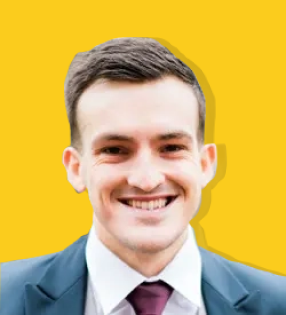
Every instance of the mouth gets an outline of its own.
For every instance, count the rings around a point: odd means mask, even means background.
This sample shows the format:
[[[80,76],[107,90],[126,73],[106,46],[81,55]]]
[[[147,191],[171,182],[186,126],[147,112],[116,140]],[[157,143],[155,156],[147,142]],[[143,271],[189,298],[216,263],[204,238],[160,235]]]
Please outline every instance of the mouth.
[[[149,211],[147,212],[157,211],[155,212],[161,211],[165,209],[170,205],[177,199],[178,195],[174,196],[167,196],[149,199],[148,200],[144,199],[137,199],[139,198],[134,199],[130,198],[131,199],[118,199],[118,201],[126,206],[127,206],[138,211]]]

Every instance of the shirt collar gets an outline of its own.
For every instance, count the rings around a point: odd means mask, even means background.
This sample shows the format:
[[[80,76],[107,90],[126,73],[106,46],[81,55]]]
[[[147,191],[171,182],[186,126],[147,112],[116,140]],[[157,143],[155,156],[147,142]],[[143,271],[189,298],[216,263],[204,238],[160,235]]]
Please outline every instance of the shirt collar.
[[[109,250],[97,237],[94,226],[91,227],[88,238],[86,249],[86,256],[88,271],[92,286],[105,314],[109,314],[132,290],[144,281],[153,281],[162,280],[170,285],[181,295],[190,302],[199,307],[201,306],[201,259],[192,227],[188,226],[188,238],[180,250],[175,257],[158,276],[147,279],[135,270],[130,267]]]

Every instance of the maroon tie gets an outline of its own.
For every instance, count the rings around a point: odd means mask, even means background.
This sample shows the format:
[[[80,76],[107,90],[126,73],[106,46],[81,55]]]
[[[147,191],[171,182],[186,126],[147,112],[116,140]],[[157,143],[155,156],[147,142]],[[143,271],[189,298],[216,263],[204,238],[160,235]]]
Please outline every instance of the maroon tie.
[[[152,283],[145,282],[140,285],[133,290],[126,298],[128,302],[132,305],[137,315],[161,315],[170,296],[173,290],[169,285],[162,281],[158,281],[156,282],[150,282]]]

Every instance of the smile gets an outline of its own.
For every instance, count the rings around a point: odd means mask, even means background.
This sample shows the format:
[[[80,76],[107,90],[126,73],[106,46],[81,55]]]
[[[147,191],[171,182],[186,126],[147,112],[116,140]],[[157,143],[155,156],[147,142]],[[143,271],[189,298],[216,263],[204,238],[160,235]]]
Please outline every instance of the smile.
[[[161,197],[154,199],[149,200],[132,199],[133,198],[127,199],[119,199],[120,202],[130,207],[141,210],[145,210],[150,211],[162,209],[166,207],[172,203],[177,197],[178,196],[169,196],[165,197]]]

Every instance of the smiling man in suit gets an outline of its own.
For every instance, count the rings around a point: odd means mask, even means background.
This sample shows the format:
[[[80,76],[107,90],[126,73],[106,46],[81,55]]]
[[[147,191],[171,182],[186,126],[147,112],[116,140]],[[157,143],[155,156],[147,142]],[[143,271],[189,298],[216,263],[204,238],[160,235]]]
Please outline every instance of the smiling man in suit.
[[[198,247],[189,223],[199,209],[202,188],[212,179],[216,158],[216,145],[204,143],[205,101],[203,93],[192,70],[178,59],[166,48],[153,39],[145,38],[122,38],[109,41],[75,57],[68,72],[65,87],[66,106],[71,129],[71,146],[64,150],[63,159],[70,183],[79,194],[87,189],[94,212],[93,224],[88,236],[84,236],[62,252],[35,258],[1,264],[1,315],[92,315],[177,314],[186,315],[233,315],[237,314],[286,315],[286,278],[232,262]]]

